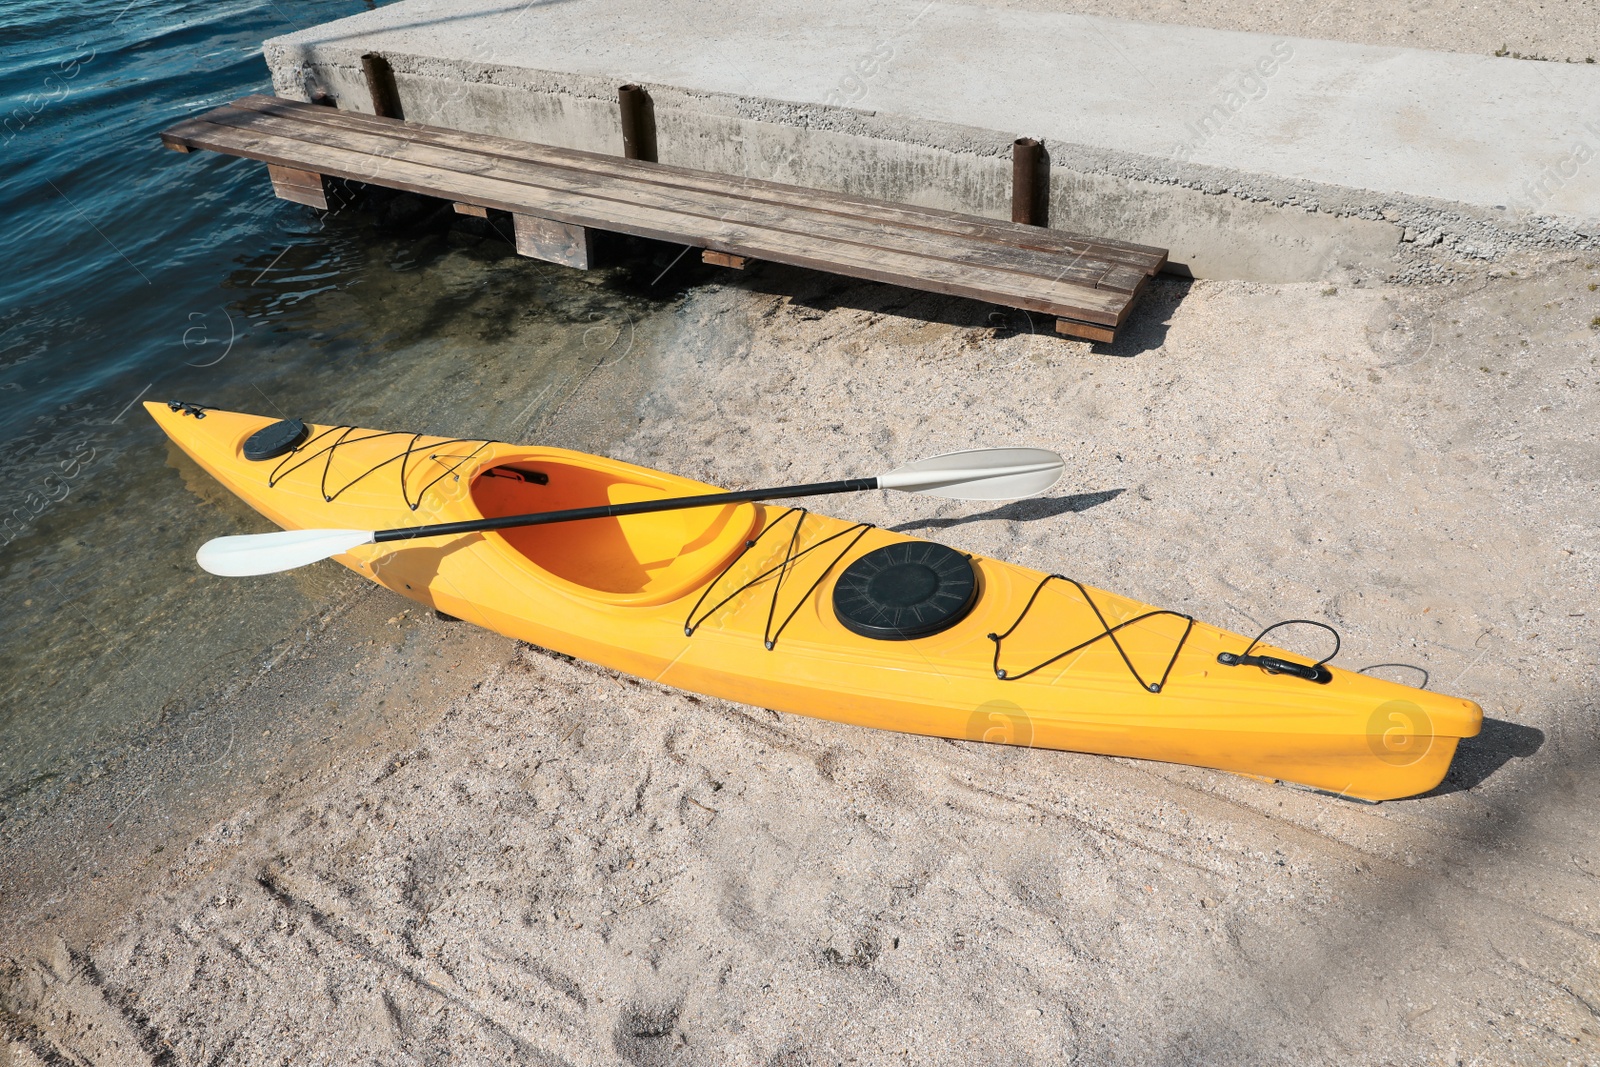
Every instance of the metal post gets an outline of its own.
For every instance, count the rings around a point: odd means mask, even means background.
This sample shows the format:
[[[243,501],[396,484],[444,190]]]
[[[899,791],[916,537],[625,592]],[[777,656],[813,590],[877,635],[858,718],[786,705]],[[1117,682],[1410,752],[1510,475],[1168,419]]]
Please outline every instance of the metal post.
[[[653,105],[648,93],[643,87],[635,84],[619,86],[618,95],[623,143],[624,158],[653,162],[658,162]]]
[[[374,114],[380,117],[403,119],[403,113],[392,68],[382,54],[370,53],[361,57],[362,67],[371,98]]]
[[[1048,175],[1046,157],[1040,142],[1033,138],[1022,137],[1015,140],[1013,148],[1013,176],[1012,221],[1019,223],[1042,226],[1047,224],[1047,205],[1044,194],[1048,191]]]

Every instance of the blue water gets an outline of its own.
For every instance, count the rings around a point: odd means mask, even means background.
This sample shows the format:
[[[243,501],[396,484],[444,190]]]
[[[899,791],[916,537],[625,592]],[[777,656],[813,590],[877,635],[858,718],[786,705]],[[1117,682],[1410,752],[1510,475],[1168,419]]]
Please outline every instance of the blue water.
[[[356,1],[127,3],[15,2],[0,11],[0,218],[0,446],[0,593],[6,628],[0,651],[0,819],[147,737],[179,708],[215,689],[358,582],[331,565],[244,583],[198,574],[192,551],[206,537],[267,527],[168,446],[136,402],[177,398],[235,409],[461,436],[529,440],[595,367],[671,316],[674,296],[650,282],[661,272],[647,265],[581,273],[520,260],[503,240],[428,202],[367,203],[329,215],[275,199],[259,163],[162,148],[157,134],[178,119],[271,86],[259,47],[265,38],[367,9]]]
[[[171,4],[29,3],[9,6],[0,27],[8,43],[0,62],[0,100],[4,100],[4,181],[0,193],[7,270],[0,282],[0,423],[11,442],[40,433],[64,404],[84,418],[113,417],[133,395],[177,372],[192,355],[182,344],[191,311],[214,314],[218,277],[266,241],[281,240],[272,205],[253,193],[260,177],[211,157],[188,165],[160,147],[155,134],[180,117],[267,84],[260,40],[298,25],[356,12],[363,4],[325,1],[292,5],[295,23],[274,3]]]

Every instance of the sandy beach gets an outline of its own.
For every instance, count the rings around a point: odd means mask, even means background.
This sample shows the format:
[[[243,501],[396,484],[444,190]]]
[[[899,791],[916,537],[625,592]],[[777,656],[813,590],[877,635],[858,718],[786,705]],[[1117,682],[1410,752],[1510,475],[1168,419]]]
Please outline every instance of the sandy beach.
[[[221,775],[195,811],[226,813],[200,827],[130,828],[123,839],[167,844],[65,894],[8,908],[9,982],[13,1062],[350,1062],[360,1060],[589,1063],[1200,1062],[1583,1062],[1599,1055],[1593,698],[1594,483],[1600,456],[1582,408],[1593,391],[1593,265],[1564,260],[1501,265],[1458,285],[1402,290],[1364,284],[1276,287],[1162,280],[1131,335],[1109,352],[1024,331],[1000,338],[975,306],[774,268],[690,295],[681,332],[659,356],[671,386],[646,394],[616,455],[736,485],[814,478],[953,447],[1004,440],[1058,445],[1071,456],[1070,485],[1051,497],[987,510],[928,500],[854,498],[848,515],[1085,579],[1242,628],[1283,617],[1326,617],[1345,633],[1344,663],[1406,662],[1429,671],[1434,687],[1479,699],[1491,720],[1435,795],[1371,807],[1216,772],[884,734],[693,697],[438,620],[377,589],[228,704],[292,734],[296,708],[334,684],[400,678],[346,740],[284,745],[263,784]]]
[[[992,507],[876,493],[815,502],[819,509],[1072,577],[1246,632],[1285,618],[1326,618],[1345,638],[1338,663],[1478,700],[1488,718],[1434,794],[1372,806],[1216,771],[874,732],[678,692],[471,628],[347,575],[337,601],[228,683],[176,710],[128,756],[8,821],[0,918],[0,1067],[70,1064],[877,1064],[1066,1063],[1582,1064],[1600,1061],[1600,720],[1596,714],[1600,356],[1600,262],[1577,254],[1456,263],[1447,284],[1397,285],[1369,272],[1291,286],[1157,278],[1115,346],[1065,341],[1016,311],[766,264],[686,289],[675,330],[641,340],[608,323],[602,358],[538,427],[538,438],[737,487],[839,478],[958,448],[1015,443],[1061,450],[1069,475],[1049,496]],[[151,461],[201,494],[205,477],[150,427]],[[1164,18],[1161,5],[1103,5],[1095,13]],[[1473,16],[1459,24],[1463,51],[1494,35]],[[1529,22],[1529,48],[1556,50],[1548,23]],[[473,411],[440,431],[474,434]]]

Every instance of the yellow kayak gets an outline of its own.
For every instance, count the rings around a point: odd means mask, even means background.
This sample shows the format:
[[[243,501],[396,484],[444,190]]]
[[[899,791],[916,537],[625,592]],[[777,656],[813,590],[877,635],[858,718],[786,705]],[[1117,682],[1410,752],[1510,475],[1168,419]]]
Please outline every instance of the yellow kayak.
[[[1426,792],[1443,780],[1460,738],[1476,735],[1483,715],[1475,703],[1323,665],[1230,632],[1065,578],[954,551],[946,546],[784,505],[734,504],[360,546],[334,559],[404,596],[514,638],[696,693],[863,726],[936,736],[1165,761],[1273,778],[1374,802]],[[639,466],[568,450],[294,422],[186,405],[151,403],[145,408],[181,448],[229,489],[284,529],[344,528],[375,530],[708,493],[715,487]]]

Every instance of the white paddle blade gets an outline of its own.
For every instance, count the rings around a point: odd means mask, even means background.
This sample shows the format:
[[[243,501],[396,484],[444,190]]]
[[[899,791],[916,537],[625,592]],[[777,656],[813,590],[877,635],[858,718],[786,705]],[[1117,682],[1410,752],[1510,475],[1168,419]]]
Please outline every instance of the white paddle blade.
[[[1044,449],[1017,447],[1006,447],[962,451],[921,460],[908,464],[878,478],[878,487],[964,500],[1006,500],[1036,495],[1050,489],[1063,475],[1066,463],[1058,453]]]
[[[374,532],[337,529],[309,529],[250,535],[225,536],[207,541],[197,552],[196,560],[206,572],[225,577],[253,576],[295,569],[374,541]]]

